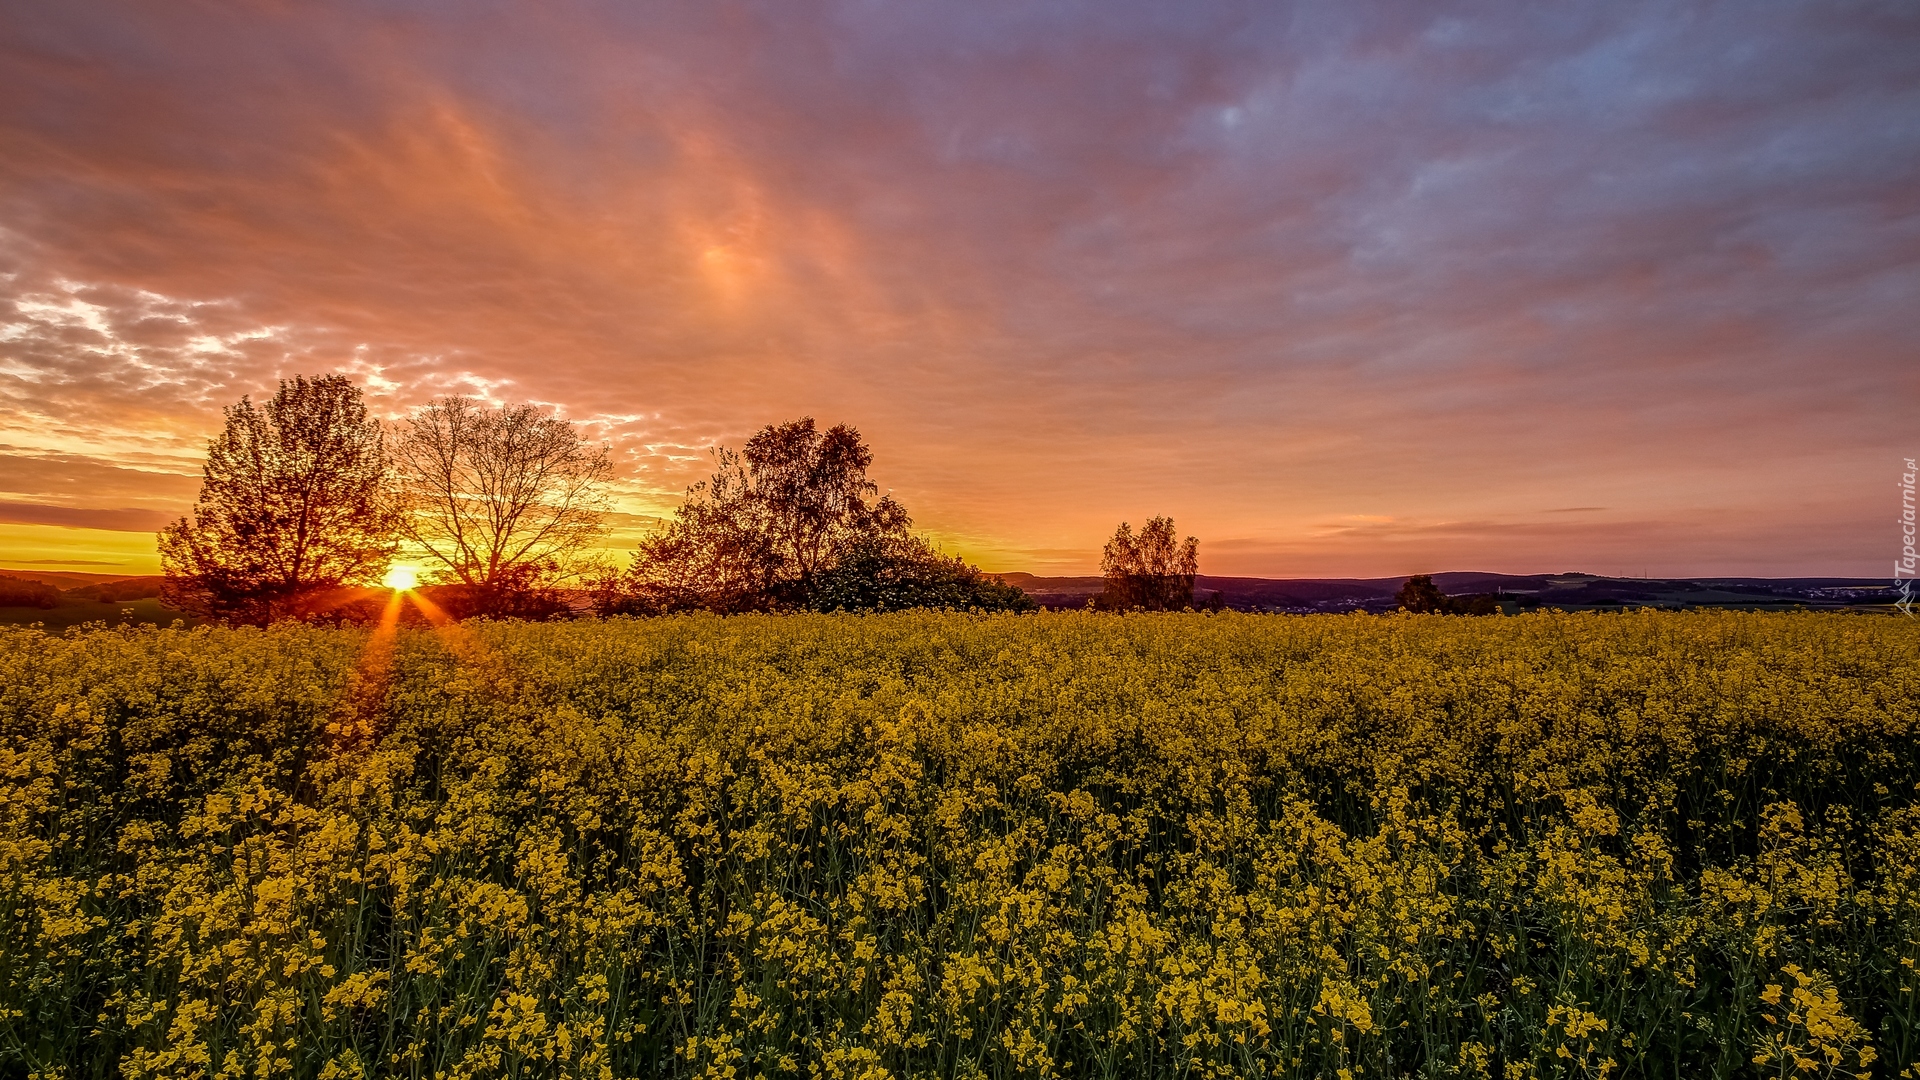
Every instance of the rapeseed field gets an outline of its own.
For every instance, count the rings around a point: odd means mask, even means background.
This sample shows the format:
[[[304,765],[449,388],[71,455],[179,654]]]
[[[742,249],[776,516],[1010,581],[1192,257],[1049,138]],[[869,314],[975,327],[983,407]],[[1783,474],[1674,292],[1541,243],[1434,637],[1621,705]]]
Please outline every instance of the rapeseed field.
[[[0,1075],[11,1077],[1073,1077],[1920,1077],[1920,623],[1895,618],[1726,612],[1494,618],[1084,614],[694,617],[368,631],[318,628],[0,632]]]

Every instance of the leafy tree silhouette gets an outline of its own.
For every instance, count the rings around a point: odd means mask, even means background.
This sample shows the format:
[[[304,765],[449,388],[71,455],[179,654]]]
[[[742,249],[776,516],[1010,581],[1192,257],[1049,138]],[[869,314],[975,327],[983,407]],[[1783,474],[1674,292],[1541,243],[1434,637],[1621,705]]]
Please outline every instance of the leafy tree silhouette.
[[[1415,613],[1442,613],[1448,610],[1448,598],[1435,586],[1430,575],[1422,574],[1410,577],[1396,593],[1394,599],[1399,606]]]
[[[1411,612],[1471,615],[1492,615],[1501,613],[1498,597],[1492,594],[1481,594],[1450,596],[1441,592],[1433,582],[1430,575],[1414,575],[1407,580],[1395,594],[1395,603]]]
[[[686,499],[668,526],[641,542],[627,571],[603,583],[596,603],[602,612],[643,614],[702,608],[722,613],[790,608],[886,610],[920,606],[1009,609],[1031,606],[1023,592],[987,577],[962,561],[942,555],[910,532],[907,510],[866,477],[874,456],[855,428],[841,423],[823,431],[809,417],[764,428],[748,440],[744,454],[717,447],[715,475],[689,488]]]
[[[1106,585],[1099,606],[1113,610],[1179,610],[1192,606],[1194,581],[1197,574],[1198,539],[1190,536],[1179,542],[1171,517],[1153,517],[1135,536],[1127,522],[1122,522],[1103,550],[1102,565]]]
[[[225,410],[225,429],[209,443],[202,487],[194,511],[160,531],[158,545],[164,574],[163,598],[175,607],[235,623],[261,625],[301,613],[318,596],[347,585],[373,582],[385,571],[396,548],[398,517],[387,480],[387,457],[379,422],[367,417],[360,389],[340,375],[283,380],[272,398],[258,408],[247,398]]]

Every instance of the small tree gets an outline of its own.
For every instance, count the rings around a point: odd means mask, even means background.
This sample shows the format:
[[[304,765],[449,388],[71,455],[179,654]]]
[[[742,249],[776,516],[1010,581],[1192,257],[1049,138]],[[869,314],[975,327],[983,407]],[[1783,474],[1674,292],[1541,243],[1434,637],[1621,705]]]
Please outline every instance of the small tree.
[[[1430,575],[1423,574],[1410,577],[1396,593],[1394,599],[1398,606],[1415,613],[1445,613],[1448,609],[1448,598],[1435,586]]]
[[[605,530],[606,484],[612,470],[606,449],[587,445],[572,424],[526,404],[487,409],[464,397],[447,397],[421,408],[403,426],[396,453],[404,498],[403,535],[439,563],[441,576],[465,587],[456,603],[463,613],[530,616],[557,611],[557,602],[543,593],[579,570],[580,557]]]
[[[1448,595],[1441,592],[1433,582],[1430,575],[1416,575],[1409,578],[1395,594],[1395,602],[1410,612],[1469,615],[1493,615],[1501,613],[1500,597],[1495,594]]]
[[[1122,522],[1103,551],[1102,569],[1106,580],[1101,606],[1115,610],[1180,610],[1192,606],[1194,581],[1197,575],[1198,539],[1191,536],[1179,542],[1171,517],[1153,517],[1136,537],[1128,523]]]
[[[285,380],[263,408],[246,399],[226,409],[223,433],[209,443],[202,488],[194,512],[160,531],[157,543],[166,580],[162,596],[173,606],[233,622],[260,625],[303,612],[317,596],[342,586],[370,582],[382,575],[395,551],[398,519],[387,482],[387,458],[379,423],[367,417],[360,389],[340,375]]]

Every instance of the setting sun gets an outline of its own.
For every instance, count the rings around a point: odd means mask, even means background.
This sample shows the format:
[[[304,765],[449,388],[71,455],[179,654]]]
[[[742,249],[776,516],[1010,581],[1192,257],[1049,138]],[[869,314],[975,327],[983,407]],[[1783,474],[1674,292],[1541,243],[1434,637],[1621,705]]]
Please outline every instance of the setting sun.
[[[389,569],[383,579],[383,584],[387,587],[396,591],[407,591],[413,589],[417,583],[417,573],[414,567],[402,564],[398,564]]]

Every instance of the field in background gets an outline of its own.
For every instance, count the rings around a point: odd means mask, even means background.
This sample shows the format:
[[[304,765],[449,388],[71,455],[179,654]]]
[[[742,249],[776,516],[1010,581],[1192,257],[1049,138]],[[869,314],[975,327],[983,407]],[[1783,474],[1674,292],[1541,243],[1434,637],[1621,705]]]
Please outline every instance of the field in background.
[[[457,626],[443,631],[0,631],[0,1061],[9,1075],[596,1076],[1896,1076],[1920,1063],[1920,694],[1920,623],[1835,614],[1650,613],[1516,617],[799,616]]]
[[[158,599],[161,577],[149,575],[135,576],[56,571],[0,570],[0,626],[42,626],[55,632],[93,622],[113,626],[146,624],[166,627],[178,619],[191,627],[204,620],[167,606]],[[7,580],[41,583],[57,591],[51,605],[10,603],[5,595]]]

